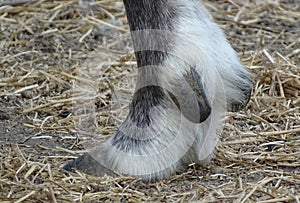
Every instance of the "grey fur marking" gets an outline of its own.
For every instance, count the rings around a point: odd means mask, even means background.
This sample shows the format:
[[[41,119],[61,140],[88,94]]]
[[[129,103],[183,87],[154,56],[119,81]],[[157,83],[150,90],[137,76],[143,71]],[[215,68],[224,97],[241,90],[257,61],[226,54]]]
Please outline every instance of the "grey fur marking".
[[[206,164],[211,159],[221,125],[219,121],[223,115],[223,105],[228,103],[227,107],[232,110],[239,110],[247,104],[251,93],[251,82],[249,73],[244,69],[236,55],[219,28],[210,18],[202,4],[197,0],[124,0],[130,31],[147,31],[140,35],[132,32],[132,39],[138,66],[138,79],[136,91],[129,108],[129,114],[116,133],[106,142],[101,146],[67,164],[63,169],[70,170],[75,168],[92,175],[101,176],[105,174],[112,175],[116,172],[142,178],[149,181],[159,180],[185,168],[189,163],[195,162],[201,164]],[[177,35],[155,35],[155,39],[148,30],[155,30],[175,32]],[[160,50],[154,49],[162,45],[164,49]],[[142,49],[145,43],[148,49]]]

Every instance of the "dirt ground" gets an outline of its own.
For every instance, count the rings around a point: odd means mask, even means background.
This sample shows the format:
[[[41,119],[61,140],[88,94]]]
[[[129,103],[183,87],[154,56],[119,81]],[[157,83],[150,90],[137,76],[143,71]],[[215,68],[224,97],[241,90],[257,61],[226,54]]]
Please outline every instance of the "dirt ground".
[[[242,61],[253,75],[253,90],[251,100],[245,109],[236,113],[228,113],[223,131],[212,162],[206,168],[193,164],[182,174],[175,174],[169,179],[154,183],[146,183],[140,180],[124,176],[114,177],[92,177],[80,172],[68,173],[60,169],[68,162],[86,151],[85,145],[86,137],[78,135],[77,124],[79,116],[74,113],[74,101],[85,97],[72,90],[75,84],[93,84],[98,96],[95,100],[96,120],[91,128],[105,140],[114,132],[128,111],[127,106],[134,88],[136,72],[134,55],[130,43],[125,40],[118,47],[118,52],[100,48],[105,44],[109,47],[116,47],[114,39],[129,31],[122,1],[112,0],[86,1],[73,0],[51,1],[46,0],[28,4],[8,5],[0,0],[0,176],[0,202],[167,202],[184,202],[198,200],[202,202],[300,202],[300,2],[296,0],[224,0],[204,1],[213,18],[223,29]],[[94,66],[93,53],[98,53],[96,63],[104,63],[98,74],[98,78],[91,78],[83,74],[83,66]],[[115,105],[117,91],[121,105]]]

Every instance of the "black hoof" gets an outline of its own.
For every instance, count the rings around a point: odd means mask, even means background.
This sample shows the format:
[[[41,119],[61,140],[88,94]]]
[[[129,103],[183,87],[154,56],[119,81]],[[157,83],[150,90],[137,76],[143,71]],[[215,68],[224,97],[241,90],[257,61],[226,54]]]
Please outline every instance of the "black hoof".
[[[112,176],[116,176],[116,174],[111,170],[102,165],[96,160],[88,153],[86,153],[76,159],[67,163],[63,168],[64,170],[72,172],[76,169],[90,175],[100,177],[106,175]]]

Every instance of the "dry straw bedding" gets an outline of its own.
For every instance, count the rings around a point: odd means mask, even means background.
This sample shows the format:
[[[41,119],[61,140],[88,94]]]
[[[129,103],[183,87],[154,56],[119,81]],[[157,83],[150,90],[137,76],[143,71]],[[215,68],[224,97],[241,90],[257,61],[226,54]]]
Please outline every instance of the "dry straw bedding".
[[[300,31],[300,4],[298,0],[226,0],[204,1],[214,19],[221,25],[243,62],[253,74],[253,94],[247,108],[238,113],[228,113],[223,131],[212,163],[205,168],[193,164],[182,174],[173,175],[170,179],[155,183],[146,183],[130,177],[92,177],[81,173],[69,174],[63,173],[60,169],[66,162],[84,152],[84,139],[78,139],[74,126],[79,117],[72,113],[72,101],[83,96],[70,91],[75,80],[87,84],[95,84],[92,78],[86,77],[80,72],[86,60],[105,42],[114,34],[123,34],[129,31],[122,2],[113,0],[87,1],[70,0],[54,1],[38,1],[25,4],[20,0],[0,0],[0,103],[2,107],[0,111],[0,202],[109,202],[113,201],[128,202],[185,202],[189,200],[199,200],[206,202],[300,202]],[[127,110],[126,104],[120,108],[113,108],[112,99],[116,88],[125,95],[122,101],[128,102],[128,97],[133,91],[136,72],[134,56],[131,47],[125,43],[117,53],[102,51],[103,67],[99,72],[96,88],[99,94],[96,101],[97,113],[96,130],[105,139],[114,132]]]

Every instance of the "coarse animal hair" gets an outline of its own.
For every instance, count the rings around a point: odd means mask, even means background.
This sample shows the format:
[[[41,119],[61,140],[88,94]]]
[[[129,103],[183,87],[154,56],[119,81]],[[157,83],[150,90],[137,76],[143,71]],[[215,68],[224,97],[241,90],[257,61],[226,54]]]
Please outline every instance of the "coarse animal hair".
[[[235,52],[226,39],[221,29],[212,20],[201,2],[197,0],[124,0],[126,10],[138,65],[138,79],[136,90],[131,103],[129,114],[117,131],[107,142],[80,158],[66,165],[65,169],[77,168],[93,175],[103,175],[102,166],[112,171],[137,177],[151,181],[166,178],[175,172],[183,169],[190,163],[196,162],[203,165],[208,163],[212,157],[218,135],[222,129],[222,118],[226,109],[236,111],[244,107],[248,102],[251,91],[251,84],[250,75],[241,63]],[[91,163],[91,156],[100,165]]]

